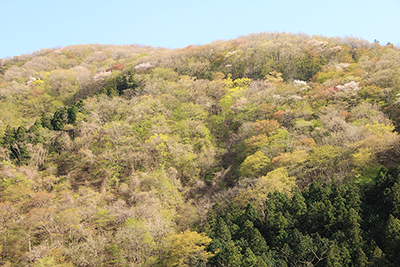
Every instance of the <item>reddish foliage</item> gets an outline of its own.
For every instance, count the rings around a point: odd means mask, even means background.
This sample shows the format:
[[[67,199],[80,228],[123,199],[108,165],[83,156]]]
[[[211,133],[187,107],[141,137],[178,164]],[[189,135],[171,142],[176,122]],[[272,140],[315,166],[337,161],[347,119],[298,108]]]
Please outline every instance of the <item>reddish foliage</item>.
[[[108,72],[112,70],[123,70],[125,67],[126,66],[122,63],[115,63],[112,67],[105,70],[105,72]]]
[[[273,118],[277,120],[278,121],[282,120],[285,112],[282,110],[280,110],[276,112],[273,116]]]

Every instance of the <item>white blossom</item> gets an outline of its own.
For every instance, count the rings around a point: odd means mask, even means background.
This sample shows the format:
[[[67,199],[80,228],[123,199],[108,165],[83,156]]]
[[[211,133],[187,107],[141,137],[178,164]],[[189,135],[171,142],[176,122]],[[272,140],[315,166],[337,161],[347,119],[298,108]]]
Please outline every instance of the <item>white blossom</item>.
[[[296,85],[305,86],[308,84],[304,81],[298,80],[294,80],[294,84]]]
[[[237,52],[235,51],[231,51],[233,52],[228,52],[225,56],[225,58]]]
[[[361,84],[358,82],[352,81],[343,85],[337,85],[336,88],[341,91],[357,91],[361,89],[362,88],[358,85]]]
[[[142,63],[134,67],[137,70],[141,70],[145,69],[143,70],[149,69],[153,67],[154,67],[154,63],[152,62],[146,62]]]

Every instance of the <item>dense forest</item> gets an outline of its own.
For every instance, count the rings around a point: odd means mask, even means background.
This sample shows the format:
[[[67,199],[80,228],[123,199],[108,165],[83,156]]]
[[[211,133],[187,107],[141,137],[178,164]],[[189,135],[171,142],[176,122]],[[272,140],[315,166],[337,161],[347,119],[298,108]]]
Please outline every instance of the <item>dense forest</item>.
[[[400,128],[400,49],[391,44],[383,45],[352,37],[334,38],[274,32],[252,34],[199,46],[192,45],[178,49],[155,48],[141,45],[77,45],[47,49],[0,60],[0,266],[249,266],[399,266],[400,250]]]

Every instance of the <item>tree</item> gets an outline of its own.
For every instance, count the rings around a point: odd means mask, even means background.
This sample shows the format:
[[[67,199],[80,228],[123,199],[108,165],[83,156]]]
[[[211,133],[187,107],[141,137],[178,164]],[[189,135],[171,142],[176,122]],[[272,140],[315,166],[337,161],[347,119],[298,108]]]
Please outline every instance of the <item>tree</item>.
[[[255,184],[251,184],[246,188],[239,190],[239,194],[235,199],[240,206],[244,207],[250,202],[259,210],[264,210],[265,204],[265,200],[268,199],[268,195],[276,191],[289,195],[291,195],[292,191],[296,188],[295,177],[290,177],[286,169],[282,168],[279,168],[275,170],[270,172],[265,176],[260,177]]]
[[[240,252],[241,251],[240,247],[236,246],[233,241],[229,241],[231,242],[228,242],[225,249],[223,253],[225,257],[225,261],[219,262],[219,264],[221,264],[233,267],[237,267],[241,266],[243,256],[242,255]]]
[[[244,255],[243,254],[242,266],[250,267],[254,267],[257,266],[257,258],[254,254],[250,248],[246,248]]]
[[[174,234],[169,237],[166,244],[166,248],[165,255],[162,261],[162,266],[193,266],[201,263],[205,264],[209,258],[214,254],[206,251],[207,247],[212,240],[203,233],[198,233],[194,231],[186,230],[185,232],[178,234]]]
[[[126,221],[124,226],[117,230],[115,237],[116,244],[120,250],[119,253],[123,260],[134,263],[138,264],[142,264],[148,259],[156,253],[154,253],[155,247],[154,240],[148,230],[148,226],[142,221],[136,220],[130,218],[126,220]]]
[[[270,159],[266,156],[265,156],[263,152],[259,151],[256,152],[256,153],[247,157],[241,165],[240,172],[242,176],[247,177],[256,177],[265,173],[270,161]]]
[[[400,255],[398,244],[400,244],[400,220],[391,215],[390,215],[388,220],[387,223],[385,234],[385,250],[387,257],[390,261],[394,263],[395,262],[399,259]]]
[[[269,249],[265,240],[262,236],[257,228],[255,228],[253,223],[248,220],[243,223],[243,224],[240,229],[241,229],[239,236],[241,238],[246,241],[247,246],[243,247],[243,250],[247,247],[251,249],[251,250],[256,256],[260,256],[264,253],[266,253]]]
[[[53,129],[57,131],[59,131],[63,129],[64,127],[64,125],[68,124],[68,111],[66,107],[64,107],[59,109],[54,113],[53,119],[52,117],[51,122],[51,124]]]

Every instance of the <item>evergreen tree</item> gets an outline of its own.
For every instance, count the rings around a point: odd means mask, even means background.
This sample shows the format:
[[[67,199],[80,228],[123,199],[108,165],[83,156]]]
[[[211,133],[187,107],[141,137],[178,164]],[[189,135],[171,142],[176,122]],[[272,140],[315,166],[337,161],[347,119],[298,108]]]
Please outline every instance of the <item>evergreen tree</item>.
[[[64,107],[62,107],[55,112],[53,117],[51,120],[51,124],[53,129],[57,131],[63,130],[64,127],[67,123],[68,125],[68,109]]]
[[[390,215],[388,220],[387,223],[385,234],[385,240],[384,245],[385,249],[385,253],[389,261],[392,263],[398,262],[398,260],[400,257],[400,251],[399,247],[400,241],[400,220],[391,215]]]
[[[246,248],[245,252],[243,256],[242,264],[241,266],[251,267],[255,267],[258,266],[258,260],[256,256],[255,256],[250,248]]]

